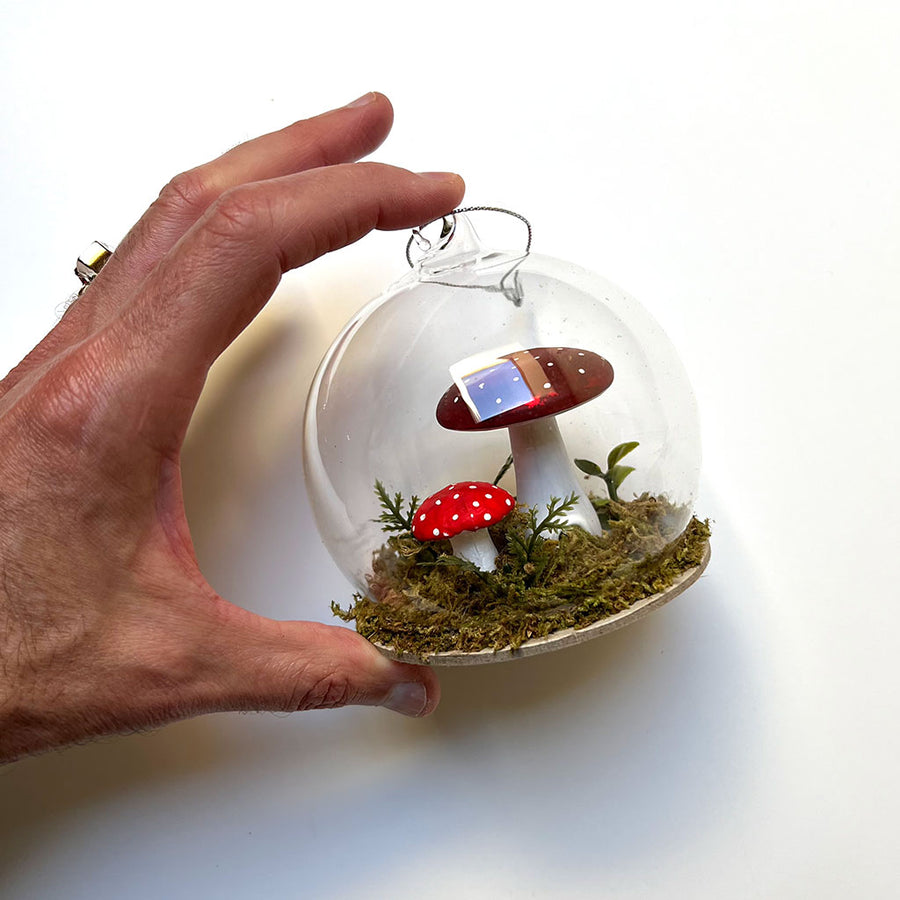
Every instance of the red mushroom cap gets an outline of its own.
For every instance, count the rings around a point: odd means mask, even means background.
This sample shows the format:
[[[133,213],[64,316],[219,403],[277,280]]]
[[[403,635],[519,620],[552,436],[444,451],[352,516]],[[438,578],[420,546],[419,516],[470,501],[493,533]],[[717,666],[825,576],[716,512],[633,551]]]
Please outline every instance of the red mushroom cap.
[[[475,531],[489,526],[501,520],[515,508],[515,498],[503,489],[487,482],[466,481],[448,485],[425,500],[416,510],[412,530],[414,537],[421,541],[431,541],[452,538],[464,531]]]
[[[606,390],[613,382],[613,368],[607,360],[592,351],[559,347],[543,347],[512,352],[496,358],[502,362],[463,378],[471,403],[483,414],[477,419],[457,384],[452,385],[437,404],[436,417],[440,425],[451,430],[486,430],[499,428],[562,413],[594,398]]]

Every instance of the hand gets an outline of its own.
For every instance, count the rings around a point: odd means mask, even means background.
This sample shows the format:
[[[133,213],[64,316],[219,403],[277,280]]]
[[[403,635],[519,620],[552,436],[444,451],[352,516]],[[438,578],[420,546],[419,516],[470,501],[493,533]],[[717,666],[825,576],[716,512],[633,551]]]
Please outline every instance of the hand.
[[[215,161],[175,177],[127,236],[104,269],[53,330],[0,384],[0,744],[0,761],[105,734],[133,731],[216,710],[297,710],[354,704],[381,705],[412,716],[430,714],[439,700],[439,685],[430,668],[391,663],[355,633],[341,627],[263,619],[216,595],[198,568],[183,508],[178,454],[210,365],[267,302],[284,272],[358,239],[371,230],[409,228],[453,210],[463,197],[462,179],[450,174],[419,175],[384,165],[354,162],[375,149],[391,129],[392,109],[385,96],[370,94],[351,105],[238,146]]]

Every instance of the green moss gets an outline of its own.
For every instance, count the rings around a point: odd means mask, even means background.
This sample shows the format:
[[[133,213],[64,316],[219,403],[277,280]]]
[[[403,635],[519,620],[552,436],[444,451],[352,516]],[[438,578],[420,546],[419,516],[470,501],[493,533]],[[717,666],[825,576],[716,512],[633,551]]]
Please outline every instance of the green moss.
[[[333,612],[346,621],[355,620],[357,631],[370,640],[419,657],[436,652],[502,649],[567,628],[583,628],[642,599],[667,589],[681,573],[701,563],[710,532],[708,523],[692,518],[682,533],[675,532],[683,512],[663,499],[645,495],[628,502],[593,499],[606,529],[598,538],[577,527],[565,529],[552,538],[528,539],[528,514],[519,510],[489,530],[499,553],[496,572],[486,573],[451,555],[450,542],[421,543],[408,534],[392,535],[374,556],[368,596],[356,595],[348,611],[333,603]],[[528,559],[522,557],[522,544],[532,547]]]

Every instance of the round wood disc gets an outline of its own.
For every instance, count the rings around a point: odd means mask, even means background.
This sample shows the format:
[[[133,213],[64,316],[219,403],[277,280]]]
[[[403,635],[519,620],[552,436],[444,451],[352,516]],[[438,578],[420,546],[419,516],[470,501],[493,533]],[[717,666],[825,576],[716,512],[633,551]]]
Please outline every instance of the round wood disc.
[[[376,647],[387,656],[398,661],[412,663],[423,663],[435,666],[468,666],[508,661],[562,649],[579,644],[637,621],[676,597],[697,581],[708,564],[710,557],[710,547],[708,541],[700,564],[683,572],[667,590],[642,599],[621,612],[609,616],[581,629],[569,628],[555,632],[545,637],[530,640],[515,649],[508,646],[499,650],[487,649],[474,652],[452,651],[427,654],[422,657],[407,653],[395,652],[390,646],[375,643]]]

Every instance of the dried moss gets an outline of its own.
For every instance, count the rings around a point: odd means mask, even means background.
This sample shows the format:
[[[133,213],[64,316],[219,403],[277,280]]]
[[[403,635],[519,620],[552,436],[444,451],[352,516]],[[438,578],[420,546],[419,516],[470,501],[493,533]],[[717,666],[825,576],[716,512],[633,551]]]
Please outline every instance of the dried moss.
[[[450,542],[420,543],[408,534],[391,536],[374,556],[368,597],[356,594],[348,611],[333,603],[333,612],[346,621],[355,620],[357,631],[370,640],[419,657],[438,652],[502,649],[570,627],[582,628],[671,586],[680,574],[701,563],[710,531],[708,523],[692,518],[683,533],[676,533],[681,511],[662,498],[645,495],[629,502],[594,500],[606,530],[598,538],[579,528],[568,528],[553,539],[539,538],[529,560],[522,560],[519,540],[527,532],[527,515],[519,510],[489,530],[499,553],[496,572],[485,573],[451,555]]]

